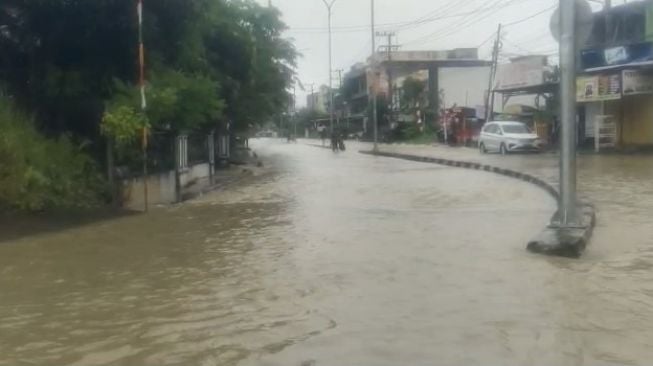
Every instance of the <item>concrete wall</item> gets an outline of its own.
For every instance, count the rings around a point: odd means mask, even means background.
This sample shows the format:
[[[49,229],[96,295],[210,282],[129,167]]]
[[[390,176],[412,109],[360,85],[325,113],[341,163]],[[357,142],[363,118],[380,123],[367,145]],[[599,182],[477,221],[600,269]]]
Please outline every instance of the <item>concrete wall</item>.
[[[148,191],[148,200],[150,205],[162,205],[176,203],[176,192],[175,171],[170,171],[164,173],[154,174],[147,177]],[[122,205],[126,208],[136,210],[142,210],[144,206],[144,181],[142,177],[137,177],[121,181],[122,193]],[[182,190],[191,183],[201,182],[206,185],[209,182],[205,179],[210,176],[210,166],[208,163],[193,165],[180,174],[180,178]]]
[[[489,67],[439,68],[439,88],[444,91],[444,105],[448,108],[454,105],[474,108],[485,104],[485,97],[488,87],[490,68]]]
[[[150,205],[165,204],[170,204],[176,202],[175,185],[175,175],[174,171],[163,173],[147,176],[148,193],[148,200]],[[122,192],[122,206],[129,209],[140,210],[144,209],[144,181],[141,176],[136,178],[128,179],[121,182]]]
[[[210,165],[207,163],[203,164],[198,164],[190,167],[181,174],[180,179],[182,188],[189,184],[189,183],[209,177],[210,173]]]

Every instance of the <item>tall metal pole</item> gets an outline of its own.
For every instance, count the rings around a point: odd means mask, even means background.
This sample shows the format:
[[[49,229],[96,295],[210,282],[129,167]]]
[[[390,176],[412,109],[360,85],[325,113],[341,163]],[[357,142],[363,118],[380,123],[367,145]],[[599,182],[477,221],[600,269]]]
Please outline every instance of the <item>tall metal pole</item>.
[[[560,0],[560,23],[561,27],[560,52],[561,80],[560,88],[562,125],[560,163],[560,185],[561,199],[559,205],[560,222],[563,227],[578,224],[576,213],[576,93],[576,26],[575,22],[576,14],[576,1]]]
[[[389,97],[387,102],[388,108],[388,112],[389,120],[392,121],[394,114],[394,87],[392,71],[391,65],[392,63],[392,50],[393,52],[392,38],[397,34],[393,32],[380,32],[375,35],[381,37],[387,37],[387,42],[386,49],[387,67],[386,69],[388,81],[388,93]]]
[[[330,3],[325,0],[323,0],[328,12],[328,32],[329,62],[329,104],[330,126],[330,132],[333,133],[334,125],[334,101],[332,83],[333,76],[332,65],[332,37],[331,24],[332,14],[331,9],[336,0],[332,0]]]
[[[333,82],[332,67],[332,43],[331,20],[331,8],[329,7],[328,17],[329,37],[329,41],[328,39],[329,45],[329,103],[330,125],[330,132],[333,133],[334,125],[334,117],[333,112],[334,103],[332,83]]]
[[[604,4],[605,22],[605,39],[606,43],[608,46],[612,46],[613,42],[614,36],[612,32],[612,18],[610,14],[610,10],[612,6],[612,4],[611,0],[605,0]]]
[[[138,47],[139,61],[139,84],[141,100],[141,108],[144,114],[147,107],[147,102],[145,90],[145,60],[144,51],[143,28],[143,0],[138,0],[137,6],[138,26],[138,31],[139,43]],[[147,126],[143,126],[142,131],[142,143],[141,143],[143,158],[143,183],[144,205],[144,209],[145,213],[149,210],[148,175],[148,130]]]
[[[297,120],[296,101],[296,86],[293,86],[293,111],[294,131],[294,137],[297,138]]]
[[[501,35],[502,25],[499,23],[497,31],[497,37],[494,44],[492,58],[492,63],[490,71],[488,90],[487,92],[485,108],[486,108],[485,115],[486,122],[490,122],[493,118],[494,100],[494,82],[498,65],[498,60],[501,42]]]
[[[374,140],[373,151],[376,152],[378,151],[378,125],[377,106],[376,83],[377,74],[376,67],[375,54],[376,50],[376,46],[375,19],[375,4],[374,0],[371,0],[371,28],[372,56],[371,61],[372,79],[372,84],[370,88],[372,99],[372,108],[373,130],[373,136]]]

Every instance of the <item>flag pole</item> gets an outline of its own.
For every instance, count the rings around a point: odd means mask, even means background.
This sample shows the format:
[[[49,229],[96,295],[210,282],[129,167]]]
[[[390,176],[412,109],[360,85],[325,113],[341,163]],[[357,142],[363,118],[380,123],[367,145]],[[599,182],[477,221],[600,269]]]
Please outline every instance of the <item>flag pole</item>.
[[[141,111],[145,112],[147,105],[145,90],[145,60],[144,53],[143,30],[143,0],[138,0],[137,6],[138,22],[138,32],[139,44],[138,48],[139,60],[139,84],[141,100]],[[141,141],[143,157],[143,177],[144,211],[148,212],[149,208],[148,185],[148,167],[147,163],[148,157],[147,149],[148,145],[148,132],[147,125],[144,125],[142,129],[142,141]]]

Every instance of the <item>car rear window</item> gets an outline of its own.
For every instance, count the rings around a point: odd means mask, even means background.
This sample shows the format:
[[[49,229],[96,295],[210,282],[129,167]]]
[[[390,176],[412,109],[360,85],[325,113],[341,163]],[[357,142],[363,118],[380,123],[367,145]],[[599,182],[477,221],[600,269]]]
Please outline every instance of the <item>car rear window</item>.
[[[502,128],[505,133],[526,134],[527,134],[531,132],[529,128],[525,125],[521,124],[510,124],[506,125],[503,125]]]

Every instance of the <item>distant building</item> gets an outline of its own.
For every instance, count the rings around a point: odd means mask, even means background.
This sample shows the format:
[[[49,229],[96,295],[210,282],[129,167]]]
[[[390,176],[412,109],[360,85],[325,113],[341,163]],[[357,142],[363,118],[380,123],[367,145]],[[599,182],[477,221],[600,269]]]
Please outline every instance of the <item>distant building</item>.
[[[459,106],[468,106],[474,108],[483,103],[488,87],[491,62],[478,59],[478,50],[472,48],[439,51],[405,51],[379,52],[369,58],[367,62],[354,65],[345,75],[343,92],[347,109],[346,118],[366,132],[370,131],[371,99],[371,91],[374,87],[380,101],[389,107],[384,121],[380,120],[381,125],[391,123],[400,119],[403,80],[411,77],[425,82],[426,101],[424,107],[424,114],[429,116],[431,124],[438,118],[441,108],[455,104]],[[378,66],[375,73],[371,68],[372,62]]]
[[[581,47],[577,84],[577,100],[579,104],[579,139],[595,146],[612,145],[620,147],[653,146],[653,76],[653,2],[649,1],[627,3],[594,13],[592,34],[587,42]]]
[[[317,111],[323,113],[327,113],[329,109],[329,87],[324,85],[319,87],[317,92],[310,93],[307,97],[307,108],[311,110]]]

